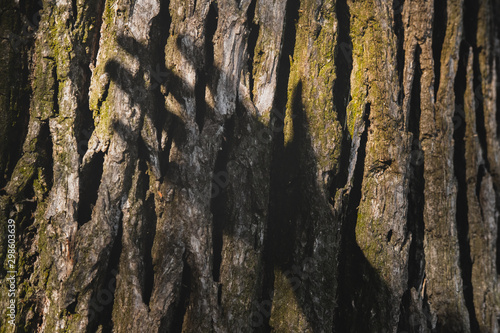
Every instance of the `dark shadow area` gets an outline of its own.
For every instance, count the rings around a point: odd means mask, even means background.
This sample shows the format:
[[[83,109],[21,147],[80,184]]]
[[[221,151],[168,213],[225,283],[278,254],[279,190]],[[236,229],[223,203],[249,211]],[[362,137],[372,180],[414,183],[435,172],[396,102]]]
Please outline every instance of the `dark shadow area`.
[[[97,59],[97,55],[99,50],[99,42],[101,38],[101,29],[103,21],[103,16],[105,5],[106,0],[99,0],[96,8],[95,9],[95,20],[96,24],[93,31],[93,37],[90,43],[90,64],[95,67]]]
[[[496,71],[496,75],[497,79],[496,86],[492,89],[496,89],[496,109],[497,131],[497,136],[500,131],[500,75],[500,52],[497,52],[495,57]],[[498,273],[500,276],[500,243],[497,247],[497,267]],[[496,21],[497,31],[497,40],[500,40],[500,20]],[[500,212],[500,197],[497,200],[497,208]],[[495,188],[496,193],[500,193],[500,188]],[[498,228],[499,232],[499,235],[496,240],[500,240],[500,228]],[[500,12],[499,12],[496,17],[500,17]],[[500,8],[500,5],[497,6]]]
[[[338,307],[335,320],[337,332],[368,332],[381,331],[384,327],[371,327],[372,318],[377,317],[379,322],[389,322],[390,314],[384,311],[392,308],[393,304],[383,304],[388,298],[380,298],[379,295],[389,295],[389,290],[378,274],[367,260],[356,241],[356,227],[358,212],[358,207],[361,201],[362,193],[362,185],[365,162],[365,152],[369,126],[370,104],[366,104],[363,118],[365,126],[361,139],[354,174],[353,186],[349,196],[348,210],[342,226],[342,248],[339,272]]]
[[[247,322],[250,327],[242,327],[242,332],[268,332],[270,329],[268,324],[270,312],[262,309],[262,304],[269,304],[272,293],[265,293],[264,289],[268,291],[270,280],[266,280],[266,275],[272,272],[273,268],[270,264],[267,256],[266,249],[269,233],[265,224],[270,218],[265,209],[268,204],[264,190],[269,190],[268,182],[262,183],[267,177],[266,173],[270,172],[271,149],[273,132],[271,122],[267,127],[248,110],[239,98],[236,103],[235,113],[226,121],[222,145],[217,160],[221,153],[227,154],[227,159],[224,164],[226,169],[215,169],[214,180],[219,175],[227,172],[228,181],[223,183],[219,177],[219,186],[224,188],[214,201],[218,201],[221,195],[224,206],[218,205],[225,210],[222,233],[230,242],[241,243],[244,248],[248,249],[251,258],[256,255],[257,264],[250,266],[256,270],[256,279],[246,286],[252,289],[252,298],[251,302],[252,312]],[[236,305],[230,298],[239,297],[234,294],[236,288],[229,286],[230,296],[225,295],[223,290],[218,294],[223,315],[227,304]],[[219,280],[223,284],[232,284],[228,279],[228,272],[234,267],[238,277],[246,271],[232,262],[226,262],[224,269],[225,275]],[[226,259],[236,252],[228,245],[226,254]],[[232,308],[232,312],[241,313],[239,309]],[[260,238],[262,231],[265,239]],[[253,216],[248,215],[250,209]],[[218,222],[215,218],[214,214],[214,223]]]
[[[10,85],[9,90],[4,93],[7,95],[7,101],[2,107],[2,112],[1,121],[6,123],[0,125],[0,133],[4,142],[0,157],[0,173],[3,173],[0,177],[0,196],[8,181],[11,177],[15,167],[22,155],[24,142],[28,132],[30,102],[32,93],[30,85],[28,83],[28,66],[22,66],[19,62],[26,61],[24,53],[20,60],[14,55],[9,66],[14,69],[9,73],[16,73],[8,78]],[[3,107],[10,107],[10,109],[3,109]],[[22,90],[21,86],[28,87]]]
[[[250,99],[254,101],[253,91],[254,83],[253,70],[253,66],[255,53],[255,49],[259,35],[260,30],[260,26],[254,22],[255,13],[256,9],[256,4],[257,0],[252,0],[252,1],[247,11],[247,23],[249,32],[248,41],[248,57],[247,64],[249,76],[249,83]]]
[[[125,67],[114,59],[108,60],[105,66],[105,71],[109,74],[112,81],[130,97],[132,103],[140,107],[142,111],[140,123],[138,127],[140,132],[145,117],[150,118],[157,131],[156,140],[160,141],[159,155],[161,176],[160,182],[167,180],[174,183],[179,182],[179,172],[181,167],[169,161],[170,148],[174,142],[178,146],[182,146],[186,136],[184,122],[176,115],[166,109],[164,99],[165,95],[160,88],[164,89],[182,104],[185,91],[197,98],[196,117],[201,132],[205,118],[213,113],[205,102],[204,90],[208,82],[205,70],[209,70],[213,63],[213,59],[208,65],[194,63],[194,59],[186,59],[196,65],[198,76],[197,82],[203,82],[191,91],[188,84],[165,67],[165,47],[168,36],[168,29],[161,22],[162,18],[166,20],[169,27],[170,17],[163,4],[159,15],[153,22],[151,36],[157,43],[153,41],[151,47],[147,48],[132,37],[122,36],[117,37],[118,44],[127,52],[142,59],[147,59],[134,76]],[[168,311],[173,311],[174,322],[165,322],[169,314],[163,317],[160,330],[166,330],[170,332],[181,332],[185,315],[195,293],[198,287],[196,283],[191,283],[193,275],[192,267],[194,263],[188,263],[189,252],[186,252],[180,290],[177,296],[175,308]],[[156,227],[156,217],[153,197],[149,196],[144,203],[145,219],[154,219],[144,225],[142,241],[145,273],[144,271],[143,299],[147,306],[150,300],[154,283],[154,270],[151,251],[154,240]],[[144,143],[140,133],[134,133],[121,119],[112,123],[114,132],[119,134],[122,138],[138,148],[138,156],[141,162],[148,161],[148,170],[151,171],[151,164],[150,155],[145,152],[151,149]],[[176,41],[178,47],[184,55],[203,54],[203,50],[198,48],[189,36],[179,36]],[[143,75],[147,72],[151,78],[152,87],[147,88]],[[217,13],[216,8],[212,6],[211,16],[216,17]],[[167,132],[166,142],[161,142],[163,138],[162,131]],[[215,236],[222,238],[222,233],[214,232]],[[222,243],[215,241],[216,246],[222,247]],[[213,54],[213,46],[209,46],[208,48]],[[205,46],[213,43],[210,39]],[[208,20],[213,23],[213,18]],[[216,33],[214,28],[211,33]]]
[[[184,254],[183,261],[183,267],[181,284],[179,296],[176,306],[174,310],[173,319],[169,332],[174,333],[182,333],[183,323],[185,319],[186,312],[190,302],[192,285],[192,275],[191,268],[188,262],[187,254]]]
[[[22,148],[27,134],[30,115],[30,102],[32,94],[32,89],[29,82],[30,70],[30,58],[29,51],[33,46],[36,31],[38,30],[39,12],[42,8],[42,2],[31,0],[20,0],[16,6],[16,1],[4,2],[0,5],[0,19],[11,23],[8,27],[4,24],[1,32],[10,42],[10,46],[3,50],[4,55],[2,59],[6,63],[2,65],[2,74],[4,83],[0,85],[0,94],[6,97],[5,103],[1,105],[2,111],[0,118],[0,133],[3,143],[0,147],[0,194],[10,178],[17,162],[22,157]],[[9,45],[8,41],[4,45]]]
[[[30,103],[33,92],[30,82],[31,66],[31,54],[39,24],[40,15],[43,5],[40,0],[22,0],[18,1],[3,1],[0,5],[0,20],[8,23],[1,26],[2,39],[6,39],[1,44],[7,46],[3,50],[1,71],[2,81],[0,85],[0,94],[5,97],[4,104],[0,106],[1,111],[0,118],[0,136],[2,140],[0,147],[0,195],[4,194],[3,190],[7,183],[11,179],[12,173],[23,152],[23,144],[28,133],[30,114]]]
[[[263,253],[264,271],[261,294],[261,300],[271,302],[274,291],[274,269],[280,269],[292,285],[298,286],[292,292],[314,332],[322,332],[322,319],[315,298],[331,296],[334,283],[332,269],[326,265],[318,265],[321,271],[309,275],[305,273],[304,262],[313,256],[316,228],[325,227],[315,221],[319,215],[323,222],[335,218],[330,211],[330,205],[316,181],[317,163],[311,141],[308,122],[302,99],[302,82],[299,81],[293,89],[290,113],[293,120],[293,138],[285,147],[283,131],[272,131],[273,149],[271,166],[269,218]],[[348,213],[344,267],[347,269],[339,286],[340,301],[343,306],[339,316],[339,333],[344,328],[350,329],[349,323],[355,323],[356,328],[367,329],[372,310],[387,319],[388,314],[377,310],[375,296],[389,292],[377,273],[370,265],[357,245],[355,237],[355,226],[360,199],[364,165],[364,151],[366,146],[369,110],[368,104],[365,114],[366,127],[361,141],[355,175],[354,186],[349,201],[351,209]],[[294,51],[296,30],[295,24],[299,14],[299,1],[293,0],[288,3],[282,53],[280,59],[275,105],[277,112],[272,115],[270,123],[275,127],[282,126],[287,103],[290,69],[290,59]],[[203,89],[210,88],[221,74],[220,69],[213,67],[213,59],[208,59],[209,55],[213,55],[213,44],[207,40],[202,51],[186,36],[179,36],[176,42],[182,53],[207,54],[207,62],[201,67],[192,59],[187,58],[197,70],[199,80],[205,71],[211,72],[209,77],[201,78],[200,86],[187,92],[197,99],[197,122],[199,127],[212,117],[213,112],[206,103]],[[242,127],[248,124],[258,130],[266,128],[239,103],[234,115],[226,121],[221,149],[215,161],[214,176],[221,172],[227,172],[227,165],[232,149],[241,143],[235,134],[245,134]],[[222,260],[222,235],[227,232],[230,236],[236,222],[227,212],[228,196],[223,189],[219,195],[211,199],[211,211],[213,215],[213,279],[220,283],[220,267]],[[198,282],[193,280],[196,268],[187,249],[183,258],[184,268],[172,320],[169,332],[182,332],[184,321],[194,297],[198,294]],[[112,80],[140,106],[145,106],[145,99],[127,87],[145,87],[142,77],[146,69],[142,67],[134,77],[116,61],[111,59],[105,66]],[[345,123],[347,106],[349,98],[349,84],[352,59],[344,59],[346,68],[339,69],[339,81],[336,86],[334,99],[337,106],[340,120]],[[167,153],[171,144],[181,145],[185,124],[163,107],[160,111],[167,114],[152,118],[154,123],[167,128],[169,141],[161,155]],[[166,73],[165,89],[182,103],[188,85],[180,78],[161,66]],[[148,51],[132,38],[119,35],[118,44],[133,55],[146,55]],[[350,44],[348,18],[341,18],[341,37],[343,42]],[[175,182],[171,169],[179,166],[164,165],[168,158],[162,157],[162,177]],[[130,131],[122,122],[117,122],[114,129],[126,138],[132,138]],[[261,326],[255,327],[254,331],[267,332],[271,330],[268,315]],[[342,165],[347,169],[350,149],[344,148]],[[342,171],[337,186],[346,185],[347,173]],[[340,16],[347,15],[348,9],[345,0],[340,6]],[[216,8],[211,6],[208,16],[213,23],[217,13]],[[350,148],[348,131],[344,128],[344,143]],[[256,26],[250,30],[249,43],[254,41]],[[143,297],[146,301],[151,292],[145,289]],[[306,235],[307,239],[304,244],[299,235]],[[158,104],[162,99],[162,94],[158,93]],[[146,268],[149,259],[145,253]],[[219,286],[219,304],[222,297]],[[341,59],[341,55],[337,52],[336,59]],[[390,309],[388,304],[381,309]],[[366,303],[366,299],[374,300]]]
[[[34,191],[34,182],[38,181],[38,186],[50,189],[53,184],[53,145],[48,122],[42,122],[37,137],[36,145],[34,150],[39,155],[35,157],[35,168],[39,168],[37,174],[36,170],[33,178],[21,186],[20,191],[12,197],[0,197],[1,209],[1,217],[12,218],[16,223],[16,241],[17,281],[30,281],[36,273],[35,263],[39,261],[39,251],[33,251],[33,245],[39,240],[39,230],[38,225],[34,223],[39,202],[46,199],[48,194],[45,190],[42,197],[39,190]],[[27,332],[35,331],[41,325],[45,304],[39,294],[29,289],[25,290],[21,289],[18,294],[19,300],[16,304],[16,325],[24,325],[15,327],[20,331]],[[3,237],[0,238],[1,250],[0,260],[5,260],[5,265],[0,266],[0,278],[5,278],[7,274],[7,234],[3,232]],[[7,229],[7,219],[0,218],[0,227]]]
[[[337,306],[335,313],[335,332],[370,332],[381,331],[385,328],[371,326],[373,322],[373,317],[386,318],[385,322],[389,322],[389,313],[383,313],[393,305],[388,304],[380,304],[381,300],[380,295],[389,295],[389,290],[378,274],[367,260],[364,254],[357,244],[355,231],[358,213],[358,207],[361,201],[362,182],[364,177],[365,153],[369,126],[370,104],[366,105],[363,115],[364,127],[357,152],[351,152],[354,147],[346,125],[346,109],[350,99],[350,79],[352,68],[352,42],[350,36],[350,16],[349,7],[345,1],[339,1],[336,6],[338,23],[339,43],[337,54],[343,53],[343,57],[336,57],[338,75],[334,90],[339,120],[344,125],[343,132],[342,152],[340,162],[340,171],[331,187],[331,196],[334,197],[337,190],[347,186],[349,166],[352,158],[356,158],[352,186],[347,193],[343,194],[342,211],[338,212],[341,216],[342,222],[340,231],[341,237],[341,244],[339,256]],[[398,35],[398,64],[401,60],[401,14],[395,13],[396,24],[395,28]],[[393,235],[388,232],[388,240]]]
[[[209,74],[212,69],[214,62],[214,39],[213,41],[218,24],[218,16],[219,14],[217,2],[213,1],[210,5],[208,14],[207,15],[205,29],[206,29],[205,42],[205,69]]]
[[[170,0],[160,0],[160,10],[158,14],[152,21],[150,35],[150,48],[151,52],[149,53],[152,73],[151,72],[153,85],[150,92],[152,100],[152,110],[154,110],[151,115],[153,123],[157,129],[157,139],[160,144],[159,151],[160,176],[165,175],[168,164],[168,160],[173,137],[168,136],[166,142],[162,142],[162,132],[171,133],[171,128],[176,122],[176,117],[166,110],[164,98],[161,89],[166,83],[169,73],[165,66],[165,48],[169,35],[171,23],[171,18],[169,10]]]
[[[276,249],[278,242],[275,237],[279,234],[279,223],[275,222],[282,218],[281,213],[285,211],[283,187],[286,182],[282,171],[284,154],[284,137],[283,130],[272,132],[272,154],[270,170],[270,190],[268,228],[265,236],[263,254],[264,271],[262,292],[261,297],[261,302],[272,302],[274,291],[274,282],[275,278],[274,271],[275,264],[277,257]],[[283,36],[283,43],[279,61],[279,66],[277,76],[277,83],[274,103],[273,107],[281,116],[279,117],[275,114],[271,114],[270,123],[282,129],[284,125],[284,116],[286,113],[286,108],[288,95],[287,91],[289,83],[290,65],[290,59],[293,55],[295,46],[296,32],[295,22],[298,20],[299,15],[300,1],[294,0],[288,0],[286,7],[286,12]],[[261,333],[271,332],[271,328],[269,325],[270,316],[264,316]]]
[[[205,95],[207,82],[204,70],[197,70],[197,78],[195,86],[196,113],[196,117],[195,120],[198,127],[200,134],[203,129],[206,110]]]
[[[488,158],[488,150],[485,124],[484,105],[484,97],[482,93],[482,88],[483,80],[479,63],[480,53],[485,51],[477,47],[477,28],[478,22],[479,2],[472,0],[464,0],[464,13],[463,17],[464,27],[464,38],[467,45],[472,47],[473,53],[473,87],[475,103],[476,125],[476,130],[483,154],[483,157],[486,168],[489,172],[490,168]],[[466,68],[468,58],[462,58],[463,64]],[[468,52],[468,50],[464,50],[463,52]],[[462,62],[458,62],[460,66]]]
[[[79,184],[80,184],[79,203],[77,219],[79,227],[91,220],[92,212],[97,200],[99,187],[101,180],[103,171],[104,159],[104,152],[99,152],[94,155],[92,159],[80,173]]]
[[[334,103],[337,113],[337,118],[343,129],[340,162],[339,168],[335,171],[331,171],[330,178],[334,180],[329,184],[330,196],[332,200],[332,204],[338,190],[346,186],[348,179],[348,175],[352,142],[351,136],[347,127],[347,107],[350,101],[350,78],[353,64],[352,53],[352,43],[350,35],[350,13],[346,0],[339,0],[336,5],[336,15],[338,22],[338,38],[335,55],[335,60],[337,75],[333,89],[334,98],[333,96]]]
[[[321,319],[315,298],[329,293],[323,278],[329,279],[330,267],[321,267],[314,275],[296,274],[296,267],[304,271],[304,261],[313,256],[318,220],[325,219],[328,203],[322,201],[323,193],[316,180],[317,164],[304,105],[303,84],[298,80],[288,100],[290,60],[294,53],[300,4],[299,0],[289,0],[286,7],[286,19],[282,52],[280,57],[275,107],[281,115],[272,113],[271,126],[282,127],[287,103],[292,117],[293,139],[285,144],[283,131],[271,131],[272,159],[270,171],[270,195],[268,229],[265,234],[263,253],[264,272],[260,300],[273,302],[275,270],[294,273],[286,276],[293,288],[293,295],[314,332],[322,332]],[[142,116],[150,119],[157,129],[156,139],[161,143],[165,131],[167,135],[158,152],[161,180],[176,182],[175,170],[183,167],[169,162],[170,148],[174,145],[182,146],[186,133],[185,122],[165,107],[163,87],[181,103],[189,85],[165,67],[165,47],[170,28],[169,0],[162,0],[160,12],[153,20],[150,37],[153,42],[149,49],[131,37],[121,36],[117,38],[120,46],[131,54],[145,60],[136,75],[132,75],[118,60],[109,60],[104,68],[113,82],[129,96],[145,112]],[[356,226],[362,194],[370,110],[368,103],[364,111],[364,127],[354,172],[353,187],[346,196],[346,214],[341,227],[342,247],[339,255],[338,306],[334,321],[336,332],[366,332],[381,331],[386,327],[371,327],[374,318],[381,322],[389,322],[392,304],[386,304],[391,290],[368,261],[356,241]],[[416,66],[409,117],[409,129],[413,137],[409,187],[408,228],[414,239],[410,247],[408,290],[422,288],[425,260],[423,247],[424,165],[420,158],[420,87],[421,81],[420,50],[417,46],[415,58]],[[349,8],[346,0],[336,2],[338,25],[338,46],[333,60],[337,65],[337,77],[333,90],[333,97],[339,122],[344,126],[339,170],[331,172],[330,197],[347,185],[352,143],[346,124],[353,56],[342,52],[342,47],[352,49]],[[140,161],[140,194],[144,199],[144,223],[139,244],[144,264],[142,297],[149,306],[154,283],[154,268],[151,253],[155,236],[157,220],[154,194],[148,193],[151,169],[146,162],[151,160],[148,145],[122,121],[113,122],[113,130],[129,142]],[[478,331],[472,300],[472,265],[468,240],[467,193],[465,162],[465,125],[454,130],[454,171],[458,182],[457,219],[464,293],[473,331]],[[204,47],[194,51],[204,55],[205,63],[197,64],[195,59],[188,59],[196,69],[196,84],[192,92],[196,102],[196,121],[200,134],[215,111],[206,104],[206,92],[221,74],[221,69],[215,67],[213,42],[219,15],[216,1],[212,1],[208,12]],[[122,246],[123,225],[120,221],[117,235],[111,248],[104,251],[108,264],[103,269],[91,298],[98,299],[109,292],[111,296],[91,320],[87,332],[93,332],[102,324],[102,332],[111,332],[114,290],[106,289],[116,278]],[[249,124],[257,134],[266,127],[237,101],[235,114],[224,122],[223,139],[214,164],[212,179],[228,171],[228,163],[235,149],[242,149],[240,135],[249,135],[243,129]],[[228,213],[229,192],[214,179],[209,207],[213,217],[212,235],[213,255],[213,281],[220,282],[224,234],[230,234],[238,221]],[[184,322],[199,288],[192,257],[188,249],[182,258],[183,270],[172,315],[173,321],[160,329],[171,332],[182,332]],[[80,227],[91,219],[103,171],[104,153],[97,153],[81,172],[78,223]],[[435,65],[435,93],[439,87],[441,49],[445,38],[447,19],[446,1],[434,0],[433,54]],[[475,36],[477,7],[473,0],[466,0],[464,20],[466,39],[474,48],[474,88],[482,87]],[[257,0],[253,0],[248,10],[248,63],[250,93],[253,100],[255,46],[259,37],[259,25],[254,22]],[[87,98],[81,101],[76,122],[77,142],[89,142],[83,130],[90,132],[94,129]],[[404,68],[403,31],[399,0],[394,0],[393,5],[398,48],[397,68]],[[458,104],[464,104],[466,62],[460,61],[454,88]],[[403,298],[400,330],[412,329],[410,318],[410,296],[407,292]],[[482,97],[477,111],[479,139],[486,155],[486,135]],[[52,166],[52,152],[49,133],[39,135],[49,139],[42,165]],[[22,144],[15,143],[10,150],[12,161],[19,158]],[[78,293],[65,309],[73,315],[78,309]],[[268,315],[261,326],[254,329],[259,332],[271,332]],[[88,95],[90,71],[86,69],[82,96]],[[489,168],[488,164],[479,168],[478,187]],[[190,37],[182,36],[176,41],[186,57],[193,51],[183,48],[182,40]],[[156,87],[147,90],[144,75],[148,73]],[[27,128],[27,119],[25,115],[16,127]],[[52,182],[52,168],[47,168],[45,178]],[[464,43],[459,56],[466,60],[467,51]],[[91,50],[91,62],[95,63],[96,47]],[[223,295],[219,284],[218,297],[219,306]],[[399,86],[403,81],[403,71],[399,71]],[[388,231],[386,242],[391,241],[392,231]],[[54,101],[57,115],[57,92]],[[500,272],[500,255],[496,267]],[[0,178],[0,188],[6,184]],[[29,105],[23,104],[21,108],[29,109]],[[402,105],[402,94],[397,101]]]
[[[332,289],[335,283],[331,268],[316,262],[317,267],[322,271],[315,271],[312,275],[307,271],[305,266],[308,260],[318,260],[322,262],[326,258],[318,258],[314,253],[315,231],[330,219],[332,223],[334,218],[328,207],[330,203],[323,199],[324,195],[318,187],[316,177],[316,160],[309,134],[309,126],[302,99],[302,83],[300,80],[293,89],[290,115],[293,120],[292,128],[293,138],[283,148],[272,164],[271,178],[275,177],[271,185],[276,187],[271,189],[272,209],[269,213],[272,222],[269,226],[269,250],[274,269],[279,269],[286,278],[295,295],[297,301],[314,332],[319,332],[323,329],[320,311],[325,310],[317,308],[314,299],[328,297],[333,300]],[[281,305],[288,300],[280,299]]]
[[[300,81],[294,89],[294,97],[292,115],[294,115],[293,126],[294,138],[283,150],[279,159],[273,166],[276,173],[274,174],[279,174],[277,189],[277,195],[272,197],[275,201],[276,205],[270,214],[273,214],[272,219],[273,224],[269,226],[269,236],[272,240],[272,247],[270,252],[273,254],[273,267],[279,266],[283,271],[290,270],[296,259],[301,260],[295,257],[296,253],[295,248],[296,237],[301,204],[301,186],[304,180],[299,178],[302,174],[299,169],[302,160],[299,155],[304,152],[299,151],[300,147],[299,145],[300,139],[304,139],[305,135],[305,130],[298,124],[303,124],[307,121],[303,113],[303,107],[301,98],[302,94],[302,85]]]
[[[80,156],[80,165],[88,147],[88,142],[94,129],[95,129],[93,115],[89,105],[89,93],[92,75],[91,67],[95,67],[99,48],[100,32],[102,24],[102,17],[104,10],[105,0],[90,1],[85,12],[85,16],[79,18],[80,22],[86,20],[96,23],[90,27],[88,32],[89,38],[83,40],[80,36],[72,41],[72,46],[76,53],[85,54],[83,58],[78,57],[79,62],[73,61],[70,64],[71,68],[69,73],[74,73],[74,80],[79,82],[81,86],[77,93],[77,106],[75,122],[75,134],[78,152]],[[72,2],[73,8],[73,28],[77,18],[76,0]],[[81,11],[79,15],[84,15]]]
[[[144,223],[143,230],[137,230],[141,243],[140,252],[143,257],[144,274],[138,278],[142,283],[143,301],[148,305],[154,281],[153,268],[151,253],[156,227],[156,219],[153,197],[146,198],[146,192],[149,187],[149,178],[146,174],[147,169],[152,173],[151,147],[147,146],[141,137],[141,131],[144,117],[149,117],[155,125],[154,102],[158,106],[159,95],[154,92],[159,92],[158,79],[158,74],[152,66],[141,66],[135,77],[117,61],[111,58],[105,65],[105,70],[109,75],[112,81],[130,97],[132,103],[140,106],[141,110],[138,129],[134,129],[121,119],[113,119],[111,124],[113,132],[121,136],[123,140],[129,142],[131,147],[129,153],[131,157],[140,159],[140,169],[142,173],[138,186],[142,186]],[[111,241],[111,249],[105,249],[102,255],[105,256],[103,270],[107,271],[104,278],[100,278],[94,283],[96,287],[92,294],[90,303],[88,332],[93,332],[102,325],[102,332],[112,332],[113,328],[112,316],[116,284],[116,277],[118,273],[120,257],[122,252],[122,244],[123,224],[120,217],[117,236]],[[92,173],[97,169],[102,175],[103,153],[94,155],[92,162],[82,172],[83,191],[82,196],[81,224],[88,221],[92,211],[92,206],[96,201],[101,176],[97,177]],[[137,55],[144,59],[149,59],[150,49],[144,47],[133,38],[120,36],[116,39],[120,46],[126,51],[133,55]],[[145,70],[148,70],[154,87],[147,91],[144,80]],[[131,163],[125,171],[125,175],[132,175],[135,164]],[[159,38],[165,37],[165,31],[156,31],[152,28],[152,33]],[[125,191],[128,191],[132,179],[126,178],[124,183]],[[157,53],[162,47],[161,46],[155,45]],[[157,69],[161,71],[160,62]],[[73,303],[76,296],[73,296]]]
[[[408,284],[407,289],[402,298],[401,311],[398,331],[418,332],[420,328],[417,321],[413,320],[415,315],[412,311],[413,304],[411,298],[411,289],[414,288],[419,294],[423,286],[425,271],[424,232],[424,191],[425,187],[424,170],[424,154],[421,147],[420,132],[421,103],[420,101],[422,72],[420,64],[421,47],[417,45],[414,52],[415,66],[414,75],[410,99],[410,111],[408,123],[408,130],[412,135],[412,142],[410,159],[409,189],[408,198],[408,233],[411,234],[412,240],[410,245],[408,265]]]
[[[152,253],[153,244],[156,233],[157,219],[154,195],[148,191],[151,183],[150,174],[152,174],[152,168],[147,165],[147,157],[145,153],[147,151],[142,140],[140,140],[139,149],[139,168],[140,174],[138,182],[138,198],[144,198],[143,207],[144,216],[142,220],[143,222],[141,230],[138,230],[138,234],[141,241],[140,246],[140,251],[143,258],[143,278],[141,279],[142,285],[142,298],[147,307],[150,301],[154,284],[154,271]]]
[[[29,21],[31,26],[37,29],[39,27],[40,17],[40,12],[43,8],[43,4],[42,0],[19,0],[19,11],[26,16],[26,17]]]
[[[457,180],[456,217],[459,247],[459,259],[463,284],[463,292],[469,315],[472,332],[479,332],[479,325],[474,311],[472,277],[472,262],[469,241],[469,228],[467,188],[466,169],[466,145],[465,141],[466,129],[466,119],[463,119],[463,124],[455,127],[453,134],[454,146],[454,153],[453,160],[455,176]],[[467,86],[467,61],[469,54],[469,46],[467,42],[462,42],[460,49],[460,59],[454,84],[455,100],[457,107],[463,109],[466,102],[464,97]]]
[[[437,93],[439,88],[441,67],[441,55],[443,43],[446,35],[446,30],[448,17],[447,8],[447,1],[438,0],[434,0],[434,13],[432,41],[432,46],[434,62],[434,71],[435,75],[434,88],[434,96],[437,97]]]
[[[209,10],[205,22],[205,40],[203,49],[198,50],[203,54],[204,63],[196,70],[196,80],[194,92],[195,96],[196,112],[195,121],[198,126],[199,133],[201,133],[203,129],[207,112],[206,93],[207,86],[211,84],[209,73],[210,72],[214,62],[213,57],[213,39],[217,28],[218,20],[218,7],[216,2],[212,2],[209,7]],[[182,50],[180,43],[178,43],[179,48]],[[195,45],[194,41],[190,42]],[[181,38],[177,41],[180,42]]]
[[[210,209],[213,215],[213,228],[212,235],[213,257],[213,277],[215,282],[220,282],[220,268],[222,260],[223,240],[223,234],[227,227],[227,222],[230,218],[228,215],[228,200],[226,188],[228,181],[227,163],[228,163],[230,150],[233,145],[235,121],[235,115],[234,115],[226,121],[224,125],[224,139],[221,144],[221,148],[218,153],[215,161],[214,170],[212,177],[212,184]]]
[[[403,103],[404,97],[404,90],[403,86],[404,76],[404,64],[405,60],[404,39],[404,31],[402,19],[402,15],[404,4],[404,0],[393,0],[394,22],[394,31],[397,37],[397,54],[396,54],[398,74],[399,86],[398,103],[400,107]]]
[[[333,214],[326,216],[322,210],[329,209],[329,203],[322,200],[323,192],[317,187],[316,174],[317,163],[309,134],[309,126],[302,99],[302,84],[300,80],[294,88],[292,95],[291,115],[293,119],[293,139],[284,145],[283,172],[285,176],[285,183],[282,187],[285,196],[284,209],[278,222],[278,235],[273,239],[280,239],[275,244],[277,245],[275,261],[275,267],[279,268],[287,278],[295,293],[295,297],[314,332],[319,332],[323,329],[321,319],[317,317],[320,310],[314,304],[313,297],[322,298],[326,295],[331,294],[331,290],[318,288],[318,285],[327,286],[322,280],[333,278],[320,271],[312,275],[302,277],[298,274],[287,274],[287,272],[294,272],[294,266],[298,266],[303,272],[305,259],[313,257],[313,249],[316,236],[314,232],[319,225],[315,218],[328,218],[333,224]],[[327,268],[317,263],[320,270]],[[304,244],[303,234],[308,236]],[[332,288],[335,281],[331,281],[329,287]]]
[[[114,299],[116,287],[116,276],[118,275],[119,263],[122,251],[122,243],[123,227],[122,227],[121,218],[118,226],[118,230],[111,249],[107,254],[108,262],[106,266],[106,272],[103,279],[101,276],[96,288],[92,294],[90,304],[90,310],[88,320],[87,333],[94,333],[101,324],[102,326],[102,333],[109,333],[113,332],[113,325],[112,316]]]
[[[500,275],[500,227],[497,227],[497,231],[496,248],[496,269],[497,275]],[[500,199],[498,194],[497,195],[496,202],[497,210],[500,210],[499,208],[500,204]],[[495,187],[495,192],[497,193],[499,193],[500,189],[496,188]],[[500,119],[500,116],[499,118],[496,119]],[[500,94],[498,95],[499,97],[500,95]],[[499,320],[500,322],[500,317]]]
[[[157,16],[151,22],[149,54],[152,85],[150,91],[152,102],[151,110],[147,116],[151,117],[152,122],[155,126],[157,131],[157,135],[155,139],[160,143],[159,148],[158,156],[160,168],[159,172],[161,177],[165,174],[168,163],[168,158],[172,141],[170,136],[165,144],[162,144],[162,132],[177,119],[166,110],[164,99],[161,88],[168,76],[168,72],[165,66],[165,48],[170,31],[171,23],[171,18],[169,10],[170,0],[160,0],[160,10]],[[151,182],[151,175],[154,174],[151,162],[147,165],[149,158],[146,153],[148,150],[146,145],[142,139],[139,142],[139,156],[140,160],[139,165],[141,172],[141,178],[140,183],[142,187],[144,201],[143,205],[144,213],[144,223],[139,233],[142,237],[142,245],[141,249],[143,257],[144,272],[143,273],[142,298],[146,306],[149,306],[154,284],[154,270],[152,254],[153,245],[156,234],[157,217],[156,213],[155,194],[148,192]]]

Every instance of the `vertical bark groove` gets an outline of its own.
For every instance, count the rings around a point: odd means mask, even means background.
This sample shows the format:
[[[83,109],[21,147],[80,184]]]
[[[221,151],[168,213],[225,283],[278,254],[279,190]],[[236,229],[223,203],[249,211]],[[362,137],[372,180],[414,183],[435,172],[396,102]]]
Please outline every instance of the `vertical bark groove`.
[[[467,125],[467,120],[463,119],[455,124],[453,136],[454,142],[454,170],[457,181],[458,188],[457,193],[457,204],[456,217],[460,256],[460,262],[463,284],[463,291],[466,305],[468,310],[471,326],[471,331],[478,331],[479,327],[477,321],[474,310],[473,299],[473,286],[471,280],[471,272],[472,268],[471,253],[469,243],[469,228],[467,188],[466,166],[465,129]],[[454,89],[456,97],[456,112],[461,118],[464,114],[464,97],[467,83],[467,77],[471,76],[469,65],[470,61],[474,58],[473,53],[468,54],[473,50],[466,47],[463,41],[460,51],[460,59],[455,80]]]

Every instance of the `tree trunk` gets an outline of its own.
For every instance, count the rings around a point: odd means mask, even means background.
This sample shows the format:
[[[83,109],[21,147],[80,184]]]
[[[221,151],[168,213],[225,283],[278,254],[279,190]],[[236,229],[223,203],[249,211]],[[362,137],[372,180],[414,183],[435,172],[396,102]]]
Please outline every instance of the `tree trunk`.
[[[500,266],[498,227],[500,207],[500,84],[500,3],[488,0],[397,0],[393,1],[263,0],[95,0],[25,1],[7,0],[1,3],[0,124],[0,220],[1,302],[0,332],[499,332],[500,315]]]

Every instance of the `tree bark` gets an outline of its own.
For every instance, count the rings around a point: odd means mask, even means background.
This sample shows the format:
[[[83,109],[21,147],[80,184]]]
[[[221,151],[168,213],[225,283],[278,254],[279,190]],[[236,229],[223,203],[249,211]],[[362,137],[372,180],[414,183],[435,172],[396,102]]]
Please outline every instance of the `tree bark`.
[[[5,1],[0,6],[1,59],[0,112],[0,217],[1,305],[0,332],[498,332],[500,320],[499,248],[500,170],[499,112],[500,4],[489,0],[406,1],[302,0],[143,0]]]

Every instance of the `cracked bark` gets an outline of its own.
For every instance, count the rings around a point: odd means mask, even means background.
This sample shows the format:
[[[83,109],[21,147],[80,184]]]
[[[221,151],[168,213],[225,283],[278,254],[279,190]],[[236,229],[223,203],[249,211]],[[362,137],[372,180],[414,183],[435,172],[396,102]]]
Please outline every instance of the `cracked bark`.
[[[407,1],[218,0],[120,0],[32,1],[5,1],[0,8],[1,57],[0,72],[5,78],[0,84],[0,171],[1,262],[7,262],[7,219],[16,220],[17,284],[15,330],[7,321],[8,288],[1,289],[0,332],[405,332],[498,332],[500,312],[498,223],[500,204],[499,90],[498,5],[488,0]],[[3,264],[0,277],[6,285],[9,268]]]

